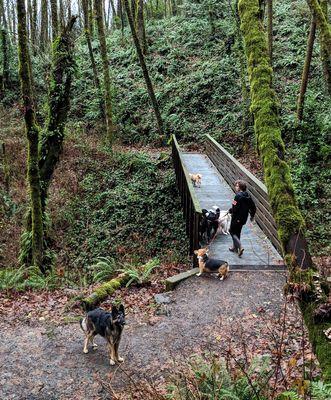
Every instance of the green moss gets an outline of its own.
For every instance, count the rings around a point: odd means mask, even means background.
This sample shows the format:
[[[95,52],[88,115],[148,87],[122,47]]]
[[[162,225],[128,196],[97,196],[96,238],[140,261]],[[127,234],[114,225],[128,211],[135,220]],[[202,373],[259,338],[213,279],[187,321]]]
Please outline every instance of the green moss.
[[[330,26],[328,22],[318,1],[316,0],[308,0],[308,3],[316,19],[318,28],[319,28],[321,37],[321,42],[323,47],[325,48],[329,55],[330,58],[331,56],[331,30]]]
[[[94,308],[101,302],[109,296],[113,294],[117,289],[126,284],[129,278],[126,274],[122,274],[115,278],[105,283],[100,286],[89,296],[83,299],[81,303],[83,309],[88,311]]]
[[[284,159],[285,147],[281,137],[281,133],[278,115],[278,105],[274,91],[271,87],[272,77],[272,69],[269,64],[269,59],[267,43],[260,16],[259,0],[240,0],[238,6],[248,65],[248,72],[251,91],[251,110],[254,116],[254,126],[258,147],[263,163],[265,178],[271,205],[278,229],[279,236],[283,249],[287,249],[287,244],[292,237],[302,231],[304,227],[304,221],[298,208],[294,193],[289,167]]]
[[[319,324],[315,324],[313,320],[313,313],[316,307],[315,304],[310,303],[301,302],[300,307],[304,317],[304,320],[309,332],[309,338],[320,364],[325,382],[331,382],[331,344],[328,340],[322,331],[330,327],[330,324],[325,323]]]

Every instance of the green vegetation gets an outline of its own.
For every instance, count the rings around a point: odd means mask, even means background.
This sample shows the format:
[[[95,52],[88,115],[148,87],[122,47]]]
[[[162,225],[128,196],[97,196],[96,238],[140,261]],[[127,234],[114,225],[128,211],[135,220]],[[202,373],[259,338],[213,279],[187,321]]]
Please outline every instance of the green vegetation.
[[[298,380],[298,388],[289,390],[277,395],[274,391],[272,384],[273,368],[268,357],[254,360],[247,366],[238,364],[232,369],[229,363],[214,357],[209,361],[197,356],[192,356],[189,361],[173,379],[168,389],[169,395],[166,397],[174,400],[187,399],[192,399],[237,400],[266,400],[270,399],[285,400],[301,400],[308,397],[312,400],[329,400],[331,392],[331,384],[326,384],[320,381]]]

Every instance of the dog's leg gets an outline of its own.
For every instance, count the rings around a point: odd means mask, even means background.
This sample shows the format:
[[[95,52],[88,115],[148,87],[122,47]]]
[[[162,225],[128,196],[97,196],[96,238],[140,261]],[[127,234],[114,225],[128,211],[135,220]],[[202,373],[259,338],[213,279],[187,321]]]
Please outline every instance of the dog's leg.
[[[115,356],[117,361],[121,363],[122,362],[124,361],[124,358],[120,357],[118,354],[119,342],[118,342],[114,344]]]
[[[202,267],[201,268],[199,264],[199,273],[196,274],[196,276],[201,276],[202,272],[203,272],[203,268]]]
[[[115,365],[115,360],[116,360],[115,356],[115,352],[114,345],[113,343],[109,343],[109,351],[110,361],[110,365]]]
[[[95,336],[93,336],[91,340],[92,344],[92,347],[95,349],[99,346],[94,342]]]
[[[93,339],[94,335],[94,334],[90,332],[87,332],[86,335],[84,342],[83,352],[86,354],[88,353],[88,344],[92,337]]]

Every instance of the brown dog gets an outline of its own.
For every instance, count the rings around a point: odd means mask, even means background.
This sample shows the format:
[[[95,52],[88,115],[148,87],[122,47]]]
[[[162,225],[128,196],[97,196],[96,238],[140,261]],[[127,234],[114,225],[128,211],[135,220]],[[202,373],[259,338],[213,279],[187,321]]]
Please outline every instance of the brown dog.
[[[229,272],[229,266],[227,262],[222,260],[212,259],[211,260],[208,256],[208,249],[206,248],[201,248],[203,249],[195,250],[194,252],[197,256],[199,263],[199,273],[196,275],[199,276],[204,272],[214,273],[212,272],[218,272],[220,279],[220,280],[224,280],[227,276]]]
[[[94,349],[98,346],[94,342],[94,337],[98,334],[102,336],[107,340],[109,347],[110,365],[114,365],[116,361],[119,362],[123,362],[123,358],[118,355],[118,350],[124,325],[125,325],[125,317],[124,306],[120,304],[120,307],[113,306],[111,312],[106,312],[105,310],[98,308],[87,313],[86,317],[81,320],[80,323],[81,327],[85,334],[83,353],[88,353],[88,343],[91,342]]]
[[[189,174],[191,180],[193,184],[193,186],[200,187],[201,187],[202,175],[200,174]]]

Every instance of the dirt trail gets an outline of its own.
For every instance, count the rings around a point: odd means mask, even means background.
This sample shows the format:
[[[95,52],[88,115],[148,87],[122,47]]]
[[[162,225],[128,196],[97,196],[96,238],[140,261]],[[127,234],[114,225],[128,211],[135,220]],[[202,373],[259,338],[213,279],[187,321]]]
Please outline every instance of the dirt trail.
[[[101,386],[100,379],[112,383],[117,393],[121,393],[128,388],[129,383],[141,378],[162,382],[173,369],[173,362],[183,362],[190,354],[210,351],[221,352],[231,343],[233,354],[241,357],[240,342],[246,341],[249,357],[269,354],[272,350],[271,335],[276,340],[282,334],[279,319],[284,301],[282,289],[285,280],[284,273],[232,273],[228,279],[222,282],[212,276],[194,277],[180,284],[170,296],[172,301],[167,307],[167,315],[153,316],[138,312],[127,315],[127,323],[120,348],[120,354],[126,359],[121,368],[109,366],[104,339],[98,337],[96,341],[99,345],[98,349],[85,355],[82,351],[83,336],[78,323],[73,324],[55,325],[46,321],[30,320],[29,324],[19,321],[15,324],[7,323],[5,314],[1,315],[0,329],[1,333],[0,354],[0,399],[11,399],[109,399],[113,397]],[[301,317],[294,304],[287,304],[285,340],[285,359],[300,358],[301,350]],[[304,336],[307,357],[311,357],[306,333]],[[143,399],[143,394],[136,397]]]

